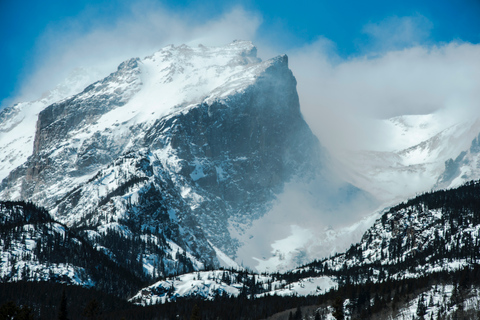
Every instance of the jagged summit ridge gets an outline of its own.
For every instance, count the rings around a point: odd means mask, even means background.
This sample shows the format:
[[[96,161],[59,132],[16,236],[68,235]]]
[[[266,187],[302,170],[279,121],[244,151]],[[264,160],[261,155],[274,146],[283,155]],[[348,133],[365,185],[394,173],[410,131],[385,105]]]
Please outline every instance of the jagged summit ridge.
[[[169,46],[144,59],[132,59],[121,64],[115,73],[89,86],[80,94],[51,105],[43,110],[38,117],[33,148],[35,157],[44,158],[39,153],[68,153],[68,168],[64,166],[66,172],[78,176],[77,172],[73,168],[83,170],[91,163],[92,141],[104,140],[104,146],[97,146],[103,153],[94,162],[105,164],[126,151],[140,139],[146,127],[160,117],[179,112],[204,100],[210,104],[221,97],[226,98],[234,92],[239,92],[252,84],[261,72],[275,63],[276,58],[262,63],[256,56],[256,49],[249,41],[238,41],[224,47],[208,48],[201,46],[193,48],[184,45],[177,47]],[[27,169],[29,178],[43,169],[42,161],[35,161],[36,165]],[[15,193],[6,198],[25,198],[26,194],[17,188]],[[72,185],[61,185],[61,189],[70,188]],[[72,150],[77,150],[76,154],[71,155]],[[94,174],[95,170],[89,173]]]

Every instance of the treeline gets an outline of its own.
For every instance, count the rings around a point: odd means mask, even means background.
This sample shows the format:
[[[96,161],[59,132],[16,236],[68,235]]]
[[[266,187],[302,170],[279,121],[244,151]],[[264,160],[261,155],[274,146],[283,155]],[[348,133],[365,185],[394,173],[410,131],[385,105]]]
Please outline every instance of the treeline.
[[[85,269],[85,273],[77,275],[85,280],[91,278],[97,289],[123,297],[129,297],[135,293],[147,283],[126,268],[117,264],[103,253],[98,251],[84,238],[64,225],[54,221],[46,211],[28,203],[20,202],[11,203],[7,202],[0,202],[0,208],[7,209],[11,218],[4,223],[0,225],[0,247],[3,252],[8,252],[16,248],[18,249],[8,260],[2,262],[2,268],[10,270],[0,279],[1,282],[7,282],[27,279],[37,281],[45,278],[44,271],[37,268],[30,268],[29,265],[37,266],[43,264],[45,269],[61,264]],[[46,276],[52,281],[70,282],[69,278],[51,272]],[[35,241],[32,251],[27,248],[27,242]],[[20,271],[18,265],[22,266]]]
[[[165,237],[165,232],[158,228],[152,231],[145,229],[141,235],[133,234],[124,235],[120,230],[109,228],[100,236],[93,239],[95,245],[107,248],[113,254],[113,258],[117,263],[131,272],[137,277],[147,282],[161,279],[171,275],[187,273],[195,271],[194,267],[191,260],[187,258],[185,251],[172,253],[169,254],[170,248]],[[153,263],[153,269],[152,274],[145,273],[143,257],[148,256]],[[81,234],[86,233],[83,229]]]
[[[108,316],[105,318],[101,315],[106,315],[117,310],[141,309],[114,295],[109,294],[93,289],[88,289],[80,286],[68,285],[52,282],[40,282],[21,281],[12,283],[0,283],[0,319],[2,319],[2,310],[15,306],[20,309],[22,308],[29,309],[32,317],[26,319],[46,319],[44,320],[58,319],[61,310],[62,294],[65,291],[67,319],[73,320],[80,319],[113,319]]]
[[[34,319],[56,319],[61,310],[62,291],[65,290],[67,315],[69,320],[92,319],[155,319],[159,320],[168,319],[190,319],[196,308],[200,319],[257,319],[266,318],[281,311],[303,305],[317,304],[318,297],[289,297],[269,296],[259,299],[252,299],[242,296],[237,298],[225,296],[219,296],[213,301],[206,301],[198,299],[182,299],[176,302],[144,307],[133,305],[124,300],[98,291],[77,286],[70,286],[48,282],[16,282],[0,284],[0,306],[13,302],[17,306],[31,308]]]
[[[39,207],[34,204],[30,202],[18,201],[0,201],[0,231],[4,229],[8,229],[17,226],[23,225],[27,223],[33,224],[54,221],[50,215],[46,209]]]
[[[240,283],[244,285],[238,298],[218,294],[214,302],[191,298],[178,298],[176,302],[144,307],[133,306],[122,300],[125,305],[110,308],[102,299],[109,299],[101,295],[87,307],[92,300],[92,291],[82,288],[72,296],[69,290],[80,287],[61,286],[54,290],[65,288],[71,319],[84,319],[86,314],[99,319],[183,319],[264,319],[282,311],[308,305],[315,305],[324,310],[327,306],[334,307],[336,319],[343,319],[345,311],[355,319],[369,319],[382,312],[393,312],[408,301],[412,295],[420,293],[433,285],[450,283],[455,285],[458,301],[463,301],[462,293],[472,285],[480,288],[480,234],[475,233],[480,222],[480,181],[468,183],[457,189],[427,193],[393,208],[382,216],[379,222],[384,230],[394,230],[394,219],[404,219],[412,213],[428,214],[428,210],[438,209],[443,213],[437,224],[428,226],[435,231],[419,246],[415,243],[416,231],[403,226],[397,234],[380,243],[378,247],[380,259],[364,264],[362,243],[354,245],[344,253],[331,258],[313,262],[297,271],[270,274],[272,281],[266,284],[255,281],[257,276],[245,271],[231,271],[231,277],[226,270],[221,279],[227,284]],[[146,284],[141,261],[137,258],[140,252],[154,254],[161,258],[166,254],[161,250],[166,241],[166,230],[152,230],[145,233],[144,238],[138,236],[126,237],[111,229],[99,240],[99,244],[115,251],[115,259],[122,261],[120,265],[95,248],[76,231],[64,227],[65,233],[58,232],[51,226],[55,223],[45,210],[28,203],[10,202],[0,202],[0,209],[3,213],[0,227],[1,243],[5,251],[15,244],[25,242],[26,238],[33,239],[35,234],[39,234],[34,251],[16,259],[35,260],[46,263],[68,263],[84,268],[92,277],[98,290],[125,298],[131,296]],[[54,300],[45,300],[46,283],[4,283],[12,280],[5,276],[0,286],[10,286],[0,301],[3,306],[10,298],[17,308],[30,307],[34,312],[35,319],[52,319],[43,314],[55,314],[61,292],[56,295]],[[286,284],[302,279],[322,275],[331,276],[339,280],[339,289],[331,291],[321,296],[297,297],[270,296],[254,299],[255,295],[269,291],[271,282],[284,280]],[[427,275],[415,269],[418,265],[461,261],[467,265],[464,269],[454,272],[442,271]],[[158,263],[159,274],[174,270],[193,272],[193,267],[184,253],[176,252],[175,257],[179,264],[171,267]],[[351,264],[332,265],[332,260],[340,257],[357,263]],[[398,280],[398,276],[408,272],[416,278]],[[375,240],[371,232],[363,240],[365,244]],[[22,228],[26,223],[33,226],[26,233]],[[26,293],[21,292],[29,285],[35,286]],[[350,301],[346,309],[342,306],[346,298]],[[31,270],[22,270],[22,274],[29,275]],[[65,280],[52,278],[57,281]]]
[[[475,310],[464,311],[463,304],[469,289],[473,287],[480,288],[480,265],[453,272],[441,272],[413,279],[394,280],[390,279],[377,283],[368,282],[364,284],[347,284],[320,296],[268,296],[254,299],[246,295],[234,297],[218,295],[214,301],[208,301],[192,298],[185,298],[169,303],[143,307],[133,305],[112,295],[91,289],[48,282],[21,282],[0,284],[0,315],[2,306],[13,303],[18,307],[31,309],[32,319],[55,319],[61,311],[62,292],[65,290],[67,318],[72,320],[83,319],[150,319],[154,320],[189,319],[213,320],[222,319],[240,319],[244,320],[267,319],[274,316],[278,319],[303,319],[295,317],[306,307],[310,305],[310,310],[318,310],[313,315],[322,320],[328,312],[327,308],[332,310],[336,319],[344,319],[347,314],[352,320],[361,319],[381,319],[387,315],[391,315],[407,305],[411,298],[418,296],[436,285],[453,284],[454,290],[446,305],[439,309],[444,311],[456,309],[455,316],[472,319],[478,317],[480,313]],[[417,307],[419,313],[425,312],[429,302],[427,296]],[[280,317],[276,316],[281,312],[291,309],[298,311]],[[436,319],[443,319],[445,312],[434,315]]]
[[[425,205],[427,209],[444,209],[445,211],[468,212],[475,218],[474,223],[479,225],[480,221],[480,180],[475,181],[470,181],[459,187],[454,189],[442,190],[427,192],[405,202],[391,208],[389,212],[395,212],[409,207],[419,205],[417,206]]]

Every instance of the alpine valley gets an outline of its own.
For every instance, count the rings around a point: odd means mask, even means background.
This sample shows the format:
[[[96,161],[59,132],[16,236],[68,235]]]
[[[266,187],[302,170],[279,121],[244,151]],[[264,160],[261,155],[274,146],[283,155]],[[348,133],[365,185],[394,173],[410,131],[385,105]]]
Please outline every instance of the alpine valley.
[[[379,151],[361,150],[340,157],[323,147],[302,116],[295,79],[285,54],[262,62],[252,42],[237,41],[222,47],[168,46],[145,58],[133,58],[120,64],[117,70],[101,80],[93,70],[79,70],[37,101],[19,103],[0,111],[0,315],[10,319],[50,319],[68,314],[68,319],[384,319],[477,319],[480,315],[480,181],[480,120],[439,125],[441,114],[407,115],[381,121],[385,131],[396,140],[395,149]]]

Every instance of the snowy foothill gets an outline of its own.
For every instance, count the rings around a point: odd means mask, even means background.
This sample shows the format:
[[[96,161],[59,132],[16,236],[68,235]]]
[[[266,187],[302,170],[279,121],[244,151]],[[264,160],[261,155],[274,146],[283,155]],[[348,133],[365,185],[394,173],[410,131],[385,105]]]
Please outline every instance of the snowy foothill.
[[[213,271],[202,271],[180,275],[162,280],[139,291],[130,301],[136,304],[147,305],[176,301],[185,298],[194,297],[207,300],[213,300],[219,296],[237,297],[241,294],[251,298],[259,298],[267,295],[288,296],[300,296],[321,295],[337,287],[337,282],[330,277],[311,277],[288,283],[284,280],[279,280],[272,276],[268,275],[261,275],[250,273],[244,271],[222,270],[217,270]]]

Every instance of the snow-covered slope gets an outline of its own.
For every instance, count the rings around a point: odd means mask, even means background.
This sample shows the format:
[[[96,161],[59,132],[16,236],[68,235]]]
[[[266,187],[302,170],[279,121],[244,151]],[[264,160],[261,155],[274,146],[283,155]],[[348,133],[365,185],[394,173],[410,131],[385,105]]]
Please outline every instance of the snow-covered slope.
[[[288,282],[284,279],[270,275],[263,275],[251,274],[244,271],[218,270],[213,271],[205,271],[186,274],[160,281],[139,291],[130,301],[136,304],[149,305],[174,301],[178,299],[191,298],[198,298],[208,300],[213,300],[221,296],[237,297],[241,295],[251,298],[260,298],[267,295],[290,296],[294,296],[321,295],[336,287],[337,283],[329,277],[324,277],[304,278],[297,281]]]
[[[480,182],[471,182],[457,189],[428,193],[386,210],[373,226],[366,231],[359,243],[353,245],[345,252],[304,266],[285,273],[255,275],[244,271],[221,270],[187,274],[158,282],[138,292],[132,299],[135,303],[146,305],[192,297],[211,300],[220,295],[237,296],[241,294],[258,297],[266,295],[322,295],[334,288],[355,285],[360,286],[385,285],[395,292],[393,283],[404,286],[407,279],[417,279],[428,286],[430,279],[450,279],[450,275],[463,273],[462,279],[454,277],[453,281],[464,285],[473,283],[473,279],[466,278],[469,272],[478,272],[478,262],[480,258],[480,210],[478,203],[480,196]],[[443,282],[444,289],[433,289],[423,295],[431,297],[433,301],[426,314],[452,313],[456,307],[447,311],[439,308],[447,304],[438,301],[439,295],[450,301],[452,295],[451,288]],[[402,306],[398,305],[398,312],[394,315],[409,315],[412,307],[416,309],[420,294]],[[461,299],[465,304],[478,303],[478,298],[474,297]],[[465,306],[465,310],[475,310],[474,305]],[[459,305],[458,301],[450,306]]]
[[[469,182],[459,188],[446,191],[442,190],[425,194],[386,210],[381,217],[363,236],[361,242],[352,246],[344,253],[309,266],[313,266],[319,270],[336,273],[340,271],[348,275],[350,282],[379,281],[388,278],[394,279],[415,278],[437,272],[444,271],[448,272],[458,270],[475,265],[480,257],[480,211],[477,205],[480,192],[480,182]]]
[[[478,294],[479,287],[476,285],[463,288],[455,284],[439,283],[420,290],[415,290],[408,296],[406,300],[402,298],[391,299],[383,305],[383,308],[379,306],[377,293],[368,307],[360,312],[356,310],[355,315],[363,319],[381,320],[386,319],[398,320],[411,319],[477,319],[479,315],[480,302],[480,298]],[[332,306],[321,306],[315,310],[320,319],[336,319],[334,316],[335,310]],[[345,299],[343,305],[343,313],[346,319],[352,318],[352,310],[355,306],[355,302],[350,299]],[[399,296],[398,289],[392,295]]]
[[[0,202],[0,278],[3,283],[22,281],[51,281],[82,286],[116,294],[123,297],[131,296],[134,290],[139,288],[140,280],[134,274],[133,270],[123,269],[113,262],[110,257],[102,252],[101,248],[95,248],[83,238],[64,225],[53,220],[47,211],[30,203],[20,202]]]
[[[418,317],[422,317],[425,319],[445,319],[449,318],[454,319],[474,319],[478,318],[480,307],[480,298],[478,294],[479,287],[473,286],[466,289],[460,289],[454,285],[448,284],[441,284],[432,287],[428,290],[416,295],[392,313],[392,319],[410,319]]]

